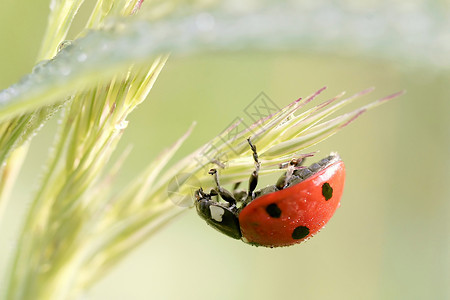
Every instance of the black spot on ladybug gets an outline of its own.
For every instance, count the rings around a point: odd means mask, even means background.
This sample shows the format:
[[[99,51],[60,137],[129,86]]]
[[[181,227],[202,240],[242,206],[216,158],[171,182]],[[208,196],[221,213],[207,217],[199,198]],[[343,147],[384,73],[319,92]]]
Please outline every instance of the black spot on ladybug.
[[[327,182],[322,185],[322,194],[324,197],[326,201],[327,201],[332,198],[333,190],[333,189],[328,182]]]
[[[292,234],[292,238],[296,240],[299,239],[301,239],[309,235],[310,231],[309,228],[308,228],[304,226],[299,226],[295,228]]]
[[[279,218],[281,215],[281,211],[277,204],[273,203],[271,204],[270,204],[266,207],[266,211],[270,217],[277,218]]]

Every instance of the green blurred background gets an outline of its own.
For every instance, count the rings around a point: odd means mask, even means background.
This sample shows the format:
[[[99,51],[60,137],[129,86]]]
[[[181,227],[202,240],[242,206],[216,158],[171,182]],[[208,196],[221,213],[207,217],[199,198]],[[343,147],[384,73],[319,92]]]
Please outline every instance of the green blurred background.
[[[375,92],[355,103],[354,107],[405,88],[407,94],[367,114],[338,134],[310,150],[319,150],[322,156],[333,150],[339,151],[347,167],[347,180],[341,208],[323,231],[305,244],[289,248],[269,249],[252,247],[225,237],[208,228],[192,209],[184,213],[134,252],[87,294],[88,299],[393,299],[450,299],[450,113],[450,72],[426,66],[412,66],[402,60],[389,60],[305,52],[263,52],[213,53],[170,59],[146,102],[133,113],[119,151],[132,143],[133,152],[122,172],[121,179],[124,183],[180,136],[194,120],[198,122],[195,131],[176,158],[181,158],[220,132],[237,117],[245,117],[244,109],[262,90],[280,107],[302,96],[307,96],[326,84],[328,88],[316,102],[328,99],[344,90],[350,95],[371,86],[377,87]],[[48,1],[20,1],[2,0],[0,12],[0,89],[5,88],[31,70],[45,28]],[[34,139],[0,232],[0,268],[4,270],[11,255],[20,225],[43,170],[42,163],[49,151],[56,123],[53,119]],[[0,277],[0,288],[4,287],[3,271]]]

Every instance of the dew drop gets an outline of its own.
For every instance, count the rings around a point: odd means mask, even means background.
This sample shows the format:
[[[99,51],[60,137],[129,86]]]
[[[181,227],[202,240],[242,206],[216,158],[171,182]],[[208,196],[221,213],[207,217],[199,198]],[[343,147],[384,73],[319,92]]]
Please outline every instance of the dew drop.
[[[1,91],[0,94],[0,103],[6,102],[8,98],[8,95],[5,91]]]
[[[19,91],[13,86],[11,87],[10,87],[5,90],[7,95],[9,96],[7,97],[13,97],[18,95]]]
[[[37,74],[41,72],[44,68],[44,66],[50,61],[48,60],[44,60],[42,61],[41,61],[34,66],[32,70],[32,73]]]
[[[109,48],[109,44],[105,42],[101,44],[99,49],[104,52],[108,50]]]
[[[32,75],[28,74],[26,75],[21,78],[20,79],[18,82],[18,84],[19,86],[23,86],[27,85],[30,79],[30,76]]]
[[[64,76],[68,76],[71,72],[71,67],[66,65],[64,67],[63,65],[60,69],[60,73]]]
[[[124,120],[119,123],[115,125],[115,129],[117,130],[121,130],[125,129],[128,125],[128,121]]]
[[[62,42],[58,45],[57,51],[58,53],[62,50],[72,45],[72,41],[70,40],[66,40]]]
[[[80,53],[79,55],[78,53],[77,59],[79,62],[83,62],[86,61],[87,57],[88,57],[86,53]]]

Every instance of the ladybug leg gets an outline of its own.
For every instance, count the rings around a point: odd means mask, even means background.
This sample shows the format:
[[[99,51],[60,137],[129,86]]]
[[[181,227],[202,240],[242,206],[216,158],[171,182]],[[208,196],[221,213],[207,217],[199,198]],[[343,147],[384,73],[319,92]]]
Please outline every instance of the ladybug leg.
[[[211,169],[209,172],[209,174],[213,175],[214,177],[215,182],[217,186],[217,188],[215,191],[217,194],[221,196],[221,198],[230,204],[230,206],[236,205],[236,200],[232,193],[220,186],[218,175],[218,173],[216,169]]]
[[[242,182],[240,180],[238,183],[237,181],[233,187],[233,193],[236,192]]]
[[[279,168],[282,169],[287,168],[294,162],[295,162],[295,166],[299,168],[300,169],[304,164],[306,160],[306,158],[311,157],[313,157],[316,152],[312,152],[310,153],[302,154],[298,157],[300,158],[296,158],[288,162],[284,162],[279,165]]]
[[[254,192],[256,188],[258,181],[259,172],[260,168],[260,163],[258,159],[258,155],[257,153],[256,146],[252,144],[250,138],[247,139],[253,153],[253,157],[255,164],[255,169],[252,173],[249,179],[248,196],[249,198],[250,196],[252,200],[255,198]]]
[[[242,182],[240,181],[238,182],[236,182],[234,186],[232,191],[233,195],[237,202],[244,202],[247,197],[247,192],[243,190],[239,189],[238,189]]]
[[[281,190],[285,188],[287,184],[291,179],[295,170],[303,164],[304,159],[292,159],[289,163],[287,167],[287,171],[279,178],[276,184],[277,189]]]
[[[208,195],[211,200],[213,196],[214,198],[215,196],[215,201],[218,202],[219,202],[218,196],[218,192],[214,189],[211,189],[209,194]]]

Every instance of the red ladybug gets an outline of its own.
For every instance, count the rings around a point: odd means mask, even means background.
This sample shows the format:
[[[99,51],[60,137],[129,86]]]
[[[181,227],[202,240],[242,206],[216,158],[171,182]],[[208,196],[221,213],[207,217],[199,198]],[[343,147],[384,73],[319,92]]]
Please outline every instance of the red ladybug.
[[[303,160],[292,160],[286,173],[274,184],[255,192],[260,164],[255,146],[247,139],[253,153],[256,167],[250,178],[248,192],[236,192],[232,193],[220,186],[216,169],[211,169],[210,174],[214,175],[217,187],[208,194],[200,188],[196,193],[195,205],[198,213],[211,226],[221,232],[235,239],[241,239],[247,243],[258,246],[272,247],[287,246],[299,243],[311,237],[321,229],[330,219],[340,204],[345,178],[345,167],[337,153],[332,153],[327,157],[309,167],[298,168]],[[219,194],[225,202],[212,199]]]

